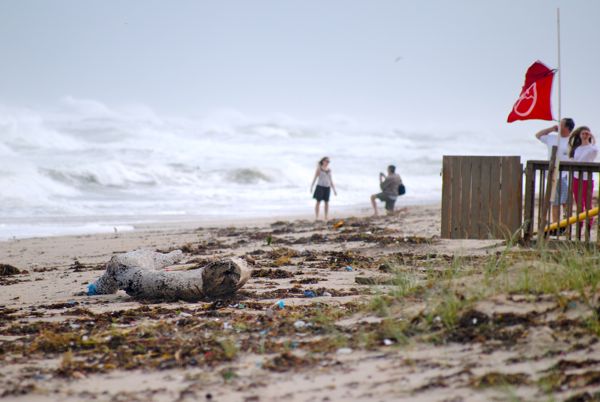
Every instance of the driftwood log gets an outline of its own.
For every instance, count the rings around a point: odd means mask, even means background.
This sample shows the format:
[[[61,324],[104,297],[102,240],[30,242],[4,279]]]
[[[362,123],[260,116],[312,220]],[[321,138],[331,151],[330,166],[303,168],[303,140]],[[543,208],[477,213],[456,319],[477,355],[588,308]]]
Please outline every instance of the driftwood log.
[[[162,268],[172,265],[182,259],[183,253],[179,250],[166,254],[145,250],[138,250],[113,256],[107,264],[105,273],[96,281],[88,286],[88,295],[109,294],[115,293],[120,289],[124,290],[128,295],[141,299],[197,301],[204,298],[211,298],[231,295],[244,285],[250,276],[250,272],[245,261],[238,258],[233,258],[216,261],[199,268],[182,271],[164,271]]]

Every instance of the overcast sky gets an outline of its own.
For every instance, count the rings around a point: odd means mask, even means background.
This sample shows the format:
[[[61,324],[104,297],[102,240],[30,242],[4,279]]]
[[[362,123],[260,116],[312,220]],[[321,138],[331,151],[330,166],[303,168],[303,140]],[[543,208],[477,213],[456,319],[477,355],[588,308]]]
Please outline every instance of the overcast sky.
[[[563,112],[600,133],[599,97],[600,93],[600,0],[409,1],[393,0],[272,0],[166,1],[0,0],[0,104],[51,109],[67,96],[96,100],[110,105],[143,104],[163,114],[202,117],[216,110],[233,109],[252,116],[287,115],[300,119],[317,119],[331,115],[344,115],[363,122],[386,122],[401,128],[427,127],[482,128],[493,132],[534,130],[546,126],[543,122],[505,124],[506,118],[519,93],[527,67],[537,59],[556,69],[556,7],[561,7],[563,66]]]

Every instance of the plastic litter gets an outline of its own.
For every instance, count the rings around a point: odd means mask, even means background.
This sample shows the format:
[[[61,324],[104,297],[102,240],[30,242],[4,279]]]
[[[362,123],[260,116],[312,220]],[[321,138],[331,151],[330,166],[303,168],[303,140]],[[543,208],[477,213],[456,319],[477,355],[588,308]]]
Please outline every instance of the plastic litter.
[[[353,271],[353,268],[351,266],[347,266],[344,268],[346,272],[347,270],[348,272]]]
[[[304,296],[308,298],[312,298],[317,296],[316,295],[314,291],[310,290],[305,290],[304,292]]]
[[[343,355],[350,354],[354,351],[350,348],[339,348],[336,353]]]
[[[333,226],[334,229],[336,229],[340,228],[345,225],[345,221],[344,220],[340,220],[336,222]]]
[[[297,329],[300,329],[306,326],[306,322],[302,320],[299,320],[294,323],[294,327]]]
[[[393,341],[389,339],[385,339],[384,338],[383,343],[385,346],[389,346],[393,344]]]
[[[90,283],[87,287],[87,294],[88,296],[92,296],[97,295],[97,288],[95,284],[94,283]]]

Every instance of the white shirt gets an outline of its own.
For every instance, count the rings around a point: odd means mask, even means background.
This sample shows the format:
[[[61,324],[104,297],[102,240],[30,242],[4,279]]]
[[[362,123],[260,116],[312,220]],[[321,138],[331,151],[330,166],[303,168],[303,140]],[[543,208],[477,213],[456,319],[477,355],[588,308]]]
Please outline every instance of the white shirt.
[[[547,145],[548,149],[548,159],[552,158],[551,157],[552,151],[552,146],[558,146],[557,153],[557,157],[559,161],[569,161],[569,137],[563,137],[556,134],[549,134],[540,137],[539,140]],[[564,171],[561,175],[562,179],[568,177],[568,173]],[[557,145],[557,138],[559,140]]]
[[[569,159],[568,152],[569,154],[569,142],[568,144],[569,137],[560,137],[556,134],[550,134],[539,137],[539,140],[547,145],[548,149],[548,159],[550,159],[553,146],[558,146],[557,154],[557,158],[561,161],[568,161]],[[558,145],[557,143],[557,138],[560,138]]]
[[[597,156],[598,152],[596,145],[592,144],[582,145],[576,148],[574,154],[573,161],[578,162],[594,162]],[[583,173],[584,177],[584,180],[587,180],[587,173]],[[574,172],[574,177],[578,178],[578,172]]]

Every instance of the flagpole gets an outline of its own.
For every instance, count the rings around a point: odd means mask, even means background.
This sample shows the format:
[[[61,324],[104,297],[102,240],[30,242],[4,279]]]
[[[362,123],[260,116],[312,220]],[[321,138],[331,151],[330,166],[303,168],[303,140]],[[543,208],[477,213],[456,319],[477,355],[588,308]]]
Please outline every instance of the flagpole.
[[[558,68],[558,120],[560,124],[562,118],[561,101],[561,80],[562,76],[561,61],[561,46],[560,23],[560,8],[557,8],[557,46]]]
[[[560,9],[557,7],[557,46],[558,68],[558,124],[557,141],[556,146],[552,146],[552,157],[550,161],[548,174],[549,174],[548,180],[550,181],[547,186],[550,191],[550,197],[549,202],[546,208],[550,213],[550,218],[549,222],[552,222],[552,205],[555,202],[557,194],[557,187],[562,183],[562,179],[560,184],[557,183],[560,173],[560,158],[557,151],[561,138],[561,122],[562,118],[561,101],[561,79],[562,75],[561,64],[560,33]],[[561,207],[560,202],[557,204],[558,208],[558,221],[560,221]],[[558,236],[558,228],[557,230],[557,238]]]

